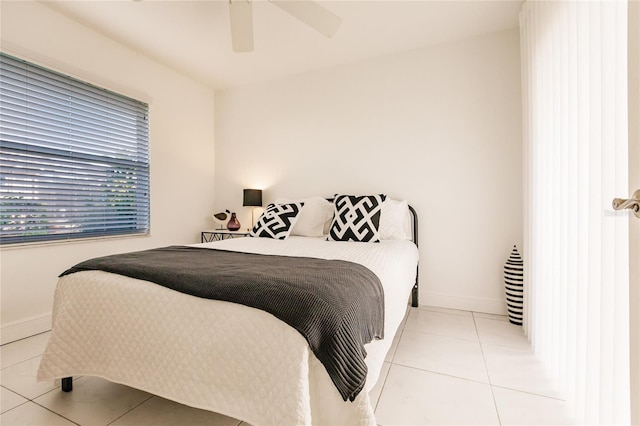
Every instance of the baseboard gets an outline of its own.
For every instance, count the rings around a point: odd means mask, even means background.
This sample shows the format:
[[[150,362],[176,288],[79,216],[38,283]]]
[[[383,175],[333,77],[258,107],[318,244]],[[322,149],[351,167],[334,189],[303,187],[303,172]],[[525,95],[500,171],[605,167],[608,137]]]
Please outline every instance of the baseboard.
[[[463,297],[426,291],[420,292],[420,306],[430,306],[453,309],[494,314],[503,315],[507,315],[506,307],[506,303],[504,299],[500,300],[491,299],[473,298]]]
[[[23,320],[15,321],[5,324],[3,324],[0,330],[0,344],[4,345],[4,344],[29,337],[47,331],[51,329],[52,321],[51,313],[42,315],[36,316]]]

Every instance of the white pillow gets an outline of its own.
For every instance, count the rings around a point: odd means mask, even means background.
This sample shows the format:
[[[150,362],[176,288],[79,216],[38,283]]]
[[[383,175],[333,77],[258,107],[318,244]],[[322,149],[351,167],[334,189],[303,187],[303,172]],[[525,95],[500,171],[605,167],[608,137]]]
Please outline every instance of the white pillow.
[[[321,237],[327,233],[333,216],[333,204],[322,197],[318,196],[311,197],[297,200],[279,198],[274,202],[277,204],[285,204],[297,202],[302,202],[304,204],[290,235],[304,236],[309,237]]]
[[[381,215],[379,227],[380,240],[412,240],[411,229],[411,215],[408,208],[408,203],[406,200],[398,201],[387,198],[382,204]]]

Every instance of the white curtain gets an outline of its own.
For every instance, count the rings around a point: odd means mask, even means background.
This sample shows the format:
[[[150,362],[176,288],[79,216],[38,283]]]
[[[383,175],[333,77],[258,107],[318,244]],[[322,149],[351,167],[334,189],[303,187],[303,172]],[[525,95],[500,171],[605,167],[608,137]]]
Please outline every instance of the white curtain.
[[[583,424],[629,424],[628,221],[626,213],[614,212],[611,207],[612,198],[626,195],[628,191],[627,88],[627,1],[528,1],[523,6],[520,18],[522,63],[524,160],[525,176],[525,330],[534,348],[575,410],[576,419]]]

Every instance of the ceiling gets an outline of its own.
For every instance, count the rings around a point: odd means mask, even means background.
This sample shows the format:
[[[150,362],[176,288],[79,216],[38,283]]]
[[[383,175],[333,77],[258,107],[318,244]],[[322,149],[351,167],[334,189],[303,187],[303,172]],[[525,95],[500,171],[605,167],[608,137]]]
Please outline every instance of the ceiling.
[[[327,38],[266,0],[253,0],[254,52],[234,53],[231,48],[228,0],[144,0],[140,1],[48,0],[43,3],[71,18],[133,49],[216,89],[227,88],[362,60],[374,57],[517,27],[521,0],[488,1],[484,0],[431,0],[427,1],[373,0],[348,0],[318,1],[325,7],[342,18],[342,25],[332,38]]]

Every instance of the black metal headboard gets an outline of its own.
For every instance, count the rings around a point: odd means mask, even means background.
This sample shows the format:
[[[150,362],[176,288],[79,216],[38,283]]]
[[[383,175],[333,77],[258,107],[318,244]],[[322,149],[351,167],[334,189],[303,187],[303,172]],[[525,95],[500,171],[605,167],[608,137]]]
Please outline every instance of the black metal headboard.
[[[418,217],[416,212],[414,208],[410,205],[408,205],[412,218],[412,240],[418,248]],[[411,307],[418,307],[419,291],[419,263],[416,269],[416,279],[412,290],[411,303]]]

